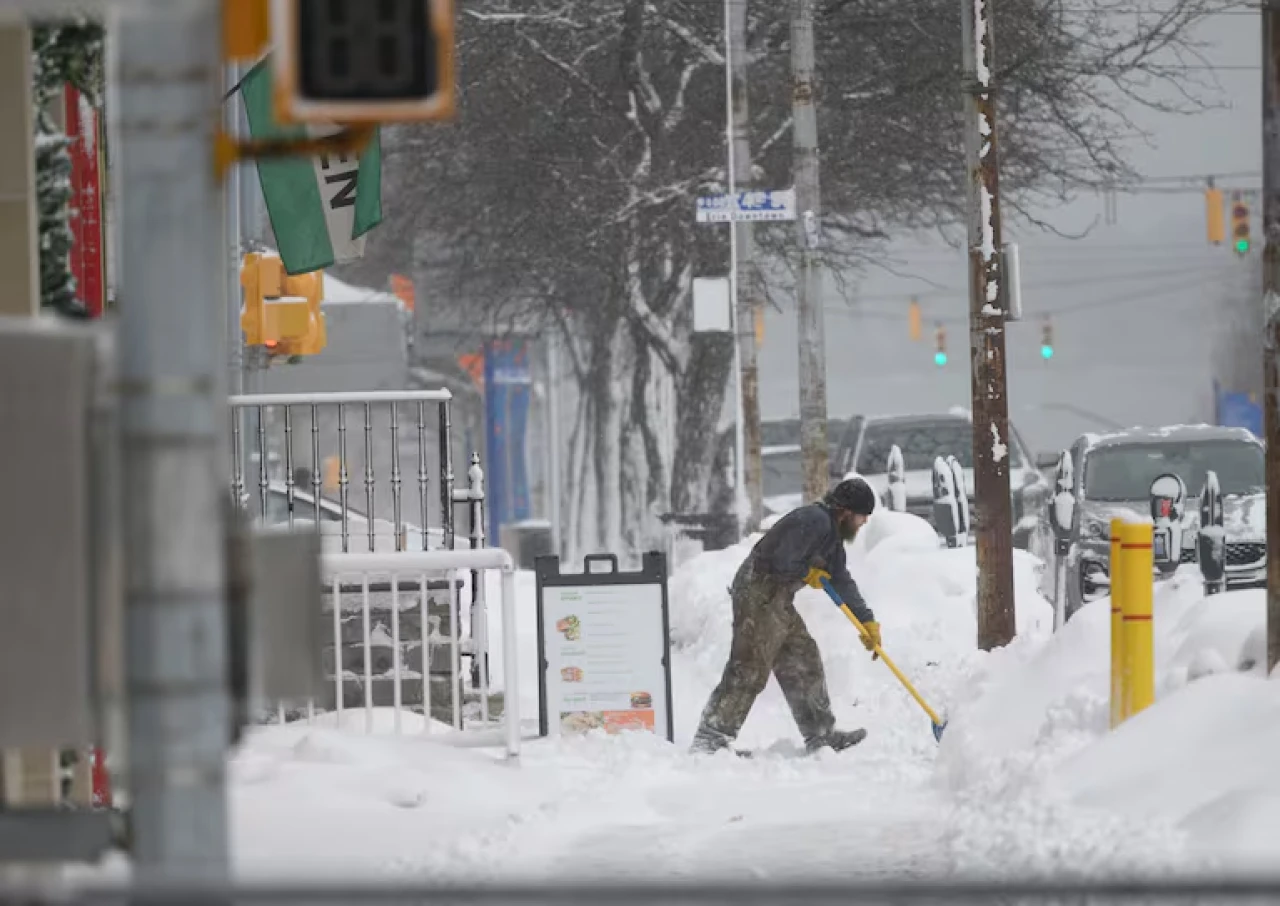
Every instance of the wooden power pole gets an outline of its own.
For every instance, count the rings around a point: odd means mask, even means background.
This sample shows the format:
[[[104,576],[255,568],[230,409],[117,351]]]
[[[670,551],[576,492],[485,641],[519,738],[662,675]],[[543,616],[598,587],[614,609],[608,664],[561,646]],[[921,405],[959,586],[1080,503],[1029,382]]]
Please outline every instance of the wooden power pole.
[[[818,499],[826,493],[829,484],[825,358],[825,335],[821,293],[821,275],[818,258],[821,243],[820,212],[819,157],[816,108],[814,21],[814,0],[795,0],[792,23],[793,131],[793,165],[801,256],[801,272],[797,289],[797,322],[799,365],[800,424],[803,468],[803,492],[808,501]]]
[[[974,521],[977,547],[978,644],[984,651],[1003,646],[1013,640],[1016,630],[1012,559],[1012,515],[1010,482],[1004,296],[1002,290],[1001,232],[994,88],[994,39],[992,27],[992,0],[961,0],[966,151],[968,173],[971,383],[972,392],[975,493]]]
[[[760,283],[755,265],[754,224],[742,221],[736,225],[738,281],[738,310],[736,342],[740,344],[742,407],[745,457],[744,474],[749,509],[746,528],[753,532],[763,519],[761,440],[759,392],[758,353],[755,338],[755,325],[762,303]],[[726,3],[726,9],[732,85],[731,126],[736,187],[741,191],[752,183],[752,163],[750,139],[747,38],[748,0]]]
[[[1263,254],[1264,364],[1266,460],[1267,592],[1267,661],[1269,672],[1280,660],[1280,555],[1280,455],[1280,335],[1280,0],[1265,0],[1262,15],[1263,47]]]

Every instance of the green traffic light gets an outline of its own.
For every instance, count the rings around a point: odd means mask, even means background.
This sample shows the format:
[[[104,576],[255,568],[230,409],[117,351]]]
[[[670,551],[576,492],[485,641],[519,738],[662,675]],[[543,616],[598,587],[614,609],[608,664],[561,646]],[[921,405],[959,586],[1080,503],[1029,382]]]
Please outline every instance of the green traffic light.
[[[1249,240],[1245,239],[1238,239],[1235,244],[1235,248],[1238,253],[1243,254],[1247,253],[1249,249]]]
[[[946,353],[942,351],[935,352],[935,364],[938,366],[944,366],[947,362],[947,357]]]
[[[1041,350],[1042,357],[1047,360],[1053,357],[1054,353],[1054,349],[1051,345],[1043,344]]]

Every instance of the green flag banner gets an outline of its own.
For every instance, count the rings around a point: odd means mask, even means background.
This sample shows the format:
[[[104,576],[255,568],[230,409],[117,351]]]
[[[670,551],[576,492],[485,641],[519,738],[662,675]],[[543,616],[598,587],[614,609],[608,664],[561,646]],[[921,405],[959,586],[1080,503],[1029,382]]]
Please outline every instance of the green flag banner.
[[[262,191],[281,259],[288,274],[304,273],[360,258],[364,254],[365,235],[382,221],[380,132],[376,129],[368,145],[357,157],[345,154],[260,160],[256,162]],[[271,140],[316,137],[337,132],[339,128],[311,128],[300,125],[286,125],[276,122],[273,116],[271,59],[269,55],[251,69],[239,84],[252,140]]]

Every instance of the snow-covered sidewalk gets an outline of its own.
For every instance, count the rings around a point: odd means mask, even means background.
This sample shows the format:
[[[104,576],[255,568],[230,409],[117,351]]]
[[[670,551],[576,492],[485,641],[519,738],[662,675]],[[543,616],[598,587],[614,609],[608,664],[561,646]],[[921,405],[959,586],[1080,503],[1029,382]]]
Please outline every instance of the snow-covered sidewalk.
[[[707,878],[897,879],[996,874],[1198,871],[1222,859],[1233,867],[1275,864],[1280,856],[1280,783],[1270,772],[1280,752],[1280,690],[1252,661],[1262,617],[1260,591],[1201,598],[1194,570],[1159,588],[1156,603],[1160,701],[1113,734],[1107,728],[1108,601],[1097,601],[1053,637],[1049,605],[1036,594],[1038,561],[1020,552],[1015,560],[1019,637],[1008,649],[988,654],[976,651],[973,550],[938,550],[933,532],[912,517],[880,512],[850,550],[851,568],[882,623],[886,649],[951,723],[940,747],[925,716],[880,663],[872,663],[843,616],[820,593],[804,590],[796,602],[821,647],[839,724],[869,729],[868,740],[849,752],[798,758],[800,741],[780,692],[772,681],[756,705],[739,742],[765,752],[750,760],[685,754],[701,709],[723,666],[730,638],[728,582],[750,545],[702,555],[671,577],[675,746],[647,733],[529,741],[517,766],[502,762],[496,752],[455,748],[422,732],[420,717],[406,716],[404,736],[391,735],[389,715],[380,715],[379,732],[365,737],[362,714],[349,728],[302,724],[254,729],[232,761],[232,815],[235,858],[242,877],[440,881]],[[520,576],[522,707],[527,721],[537,714],[533,580]]]

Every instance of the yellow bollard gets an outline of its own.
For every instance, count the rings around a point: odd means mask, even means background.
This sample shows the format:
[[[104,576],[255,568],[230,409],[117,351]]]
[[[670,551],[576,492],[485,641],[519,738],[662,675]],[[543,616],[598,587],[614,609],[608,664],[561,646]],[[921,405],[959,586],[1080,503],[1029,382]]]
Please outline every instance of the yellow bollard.
[[[1123,660],[1123,674],[1122,719],[1128,719],[1154,703],[1154,649],[1153,616],[1154,573],[1153,552],[1153,527],[1151,523],[1126,523],[1121,530],[1121,554],[1124,561],[1125,598],[1122,616],[1124,649]]]
[[[1124,523],[1120,518],[1112,518],[1110,525],[1110,555],[1109,566],[1111,621],[1111,670],[1110,727],[1116,728],[1123,720],[1123,680],[1125,647],[1123,641],[1123,628],[1122,613],[1124,589],[1123,576],[1123,561],[1121,547],[1121,534]]]

